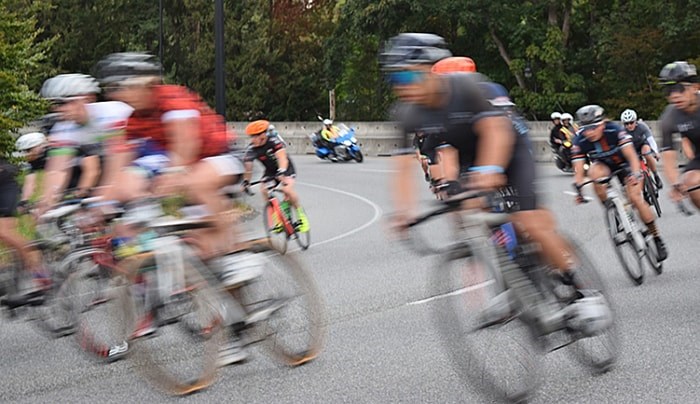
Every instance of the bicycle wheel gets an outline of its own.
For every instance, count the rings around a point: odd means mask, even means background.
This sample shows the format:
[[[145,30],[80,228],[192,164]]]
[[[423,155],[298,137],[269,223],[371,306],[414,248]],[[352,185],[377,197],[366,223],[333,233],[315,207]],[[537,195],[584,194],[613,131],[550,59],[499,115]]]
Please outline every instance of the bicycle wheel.
[[[569,350],[578,361],[591,368],[598,373],[602,373],[612,369],[619,355],[619,337],[615,315],[615,305],[596,267],[580,247],[572,239],[568,239],[569,244],[575,252],[579,264],[576,271],[576,278],[578,289],[595,290],[603,295],[613,315],[613,323],[609,328],[593,336],[584,335],[573,330],[568,330],[575,341],[571,345]]]
[[[310,231],[308,228],[308,222],[306,231],[300,231],[300,221],[298,213],[295,208],[290,208],[290,214],[288,219],[292,224],[294,228],[294,237],[302,250],[308,249],[310,245]]]
[[[656,210],[657,217],[661,218],[661,210],[658,198],[658,191],[651,178],[647,172],[644,172],[644,195],[646,202]]]
[[[223,343],[224,333],[221,305],[216,290],[211,286],[208,271],[188,247],[183,246],[181,259],[184,266],[184,287],[167,289],[167,296],[163,297],[163,292],[157,284],[155,266],[155,255],[151,253],[140,254],[124,265],[130,274],[140,274],[138,283],[132,283],[129,295],[124,296],[122,307],[128,318],[136,318],[153,313],[154,308],[156,314],[153,320],[157,330],[153,338],[141,338],[132,340],[132,356],[140,373],[152,384],[161,390],[170,394],[179,395],[189,394],[203,389],[215,382],[219,349]],[[134,330],[133,326],[128,326],[129,333]]]
[[[83,350],[97,359],[109,362],[123,358],[129,351],[130,326],[134,321],[131,313],[122,310],[122,302],[129,294],[129,282],[123,275],[114,273],[111,269],[98,264],[88,256],[84,256],[72,263],[75,267],[62,286],[60,292],[71,309],[75,326],[75,333],[78,344]]]
[[[0,244],[0,296],[6,296],[15,294],[19,291],[20,283],[20,279],[22,272],[22,263],[18,255],[15,250]]]
[[[486,396],[485,400],[497,400],[524,401],[534,392],[541,382],[542,350],[530,327],[519,319],[512,293],[505,288],[499,272],[495,273],[493,267],[486,263],[492,260],[473,253],[471,245],[461,244],[451,250],[433,272],[432,289],[435,325],[453,365],[460,375],[479,393]]]
[[[282,255],[277,251],[265,247],[250,250],[262,258],[264,265],[261,276],[240,289],[240,299],[248,315],[247,323],[253,325],[250,332],[252,341],[262,341],[274,357],[289,366],[299,366],[316,358],[322,349],[325,333],[325,316],[323,302],[310,273],[302,267],[296,259],[288,255]]]
[[[627,235],[618,211],[616,207],[610,207],[606,213],[607,226],[615,248],[616,255],[617,255],[623,268],[631,280],[637,285],[641,285],[644,280],[644,272],[641,258],[634,245],[631,235]]]
[[[269,243],[271,247],[283,254],[287,251],[287,247],[288,236],[282,223],[282,214],[279,209],[275,209],[269,202],[266,206],[263,218],[264,225]]]
[[[647,248],[646,257],[647,262],[650,266],[657,274],[661,274],[663,271],[663,262],[658,261],[658,253],[656,245],[652,236],[648,234],[645,238]]]

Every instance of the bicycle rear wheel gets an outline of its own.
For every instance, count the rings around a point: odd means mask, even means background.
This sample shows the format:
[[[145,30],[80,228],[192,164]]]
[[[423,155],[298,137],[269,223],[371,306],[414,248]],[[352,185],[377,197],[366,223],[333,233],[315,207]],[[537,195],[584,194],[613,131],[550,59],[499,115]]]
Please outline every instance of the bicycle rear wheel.
[[[283,254],[286,252],[287,248],[288,235],[285,230],[282,221],[282,213],[279,209],[275,209],[269,202],[266,206],[263,216],[263,221],[269,244],[273,248]]]
[[[307,223],[307,227],[306,231],[300,231],[300,219],[297,210],[294,208],[290,208],[290,212],[289,220],[292,224],[294,228],[294,237],[302,250],[308,249],[310,245],[310,231]]]
[[[661,218],[661,210],[658,198],[658,191],[651,178],[647,172],[644,172],[644,195],[646,202],[656,210],[657,217]]]
[[[251,340],[262,341],[276,359],[289,366],[299,366],[316,358],[321,351],[325,337],[325,316],[323,302],[311,275],[294,257],[282,254],[272,249],[265,247],[249,250],[258,254],[264,266],[260,276],[240,289],[241,301],[248,315],[247,323],[251,325]]]
[[[606,218],[608,230],[614,245],[616,254],[618,257],[622,266],[626,273],[635,285],[641,285],[644,280],[644,270],[641,258],[636,249],[633,242],[632,237],[627,235],[618,211],[614,206],[606,210]]]
[[[657,273],[655,274],[661,274],[663,271],[663,262],[658,261],[658,253],[656,245],[652,236],[648,234],[645,238],[647,248],[646,257],[647,262],[652,269]]]
[[[170,394],[179,395],[189,394],[203,389],[215,382],[219,349],[224,341],[222,306],[215,289],[210,285],[207,270],[188,248],[183,248],[184,277],[185,287],[169,293],[164,299],[155,281],[155,257],[153,253],[145,253],[126,265],[131,274],[150,270],[145,282],[133,284],[129,296],[125,296],[122,307],[129,318],[147,315],[155,309],[156,315],[154,320],[157,330],[153,338],[141,338],[133,340],[132,345],[133,352],[132,356],[141,374],[152,384],[161,390]],[[135,329],[131,326],[127,328],[130,332]]]
[[[603,295],[613,315],[613,323],[609,328],[593,336],[587,336],[573,330],[568,330],[575,341],[571,345],[569,350],[578,361],[585,365],[591,367],[596,373],[602,373],[611,369],[616,362],[619,355],[619,337],[615,315],[615,305],[596,267],[580,247],[569,238],[569,243],[576,255],[578,262],[575,278],[579,289],[595,290]]]
[[[22,263],[17,252],[13,249],[0,244],[0,296],[4,296],[13,295],[19,292],[20,282],[20,277],[22,273]]]
[[[488,400],[507,400],[519,402],[526,400],[541,383],[542,351],[530,327],[518,318],[517,308],[510,292],[505,289],[499,273],[494,273],[493,267],[485,263],[486,258],[475,256],[469,244],[462,244],[452,249],[433,273],[432,290],[435,323],[455,369],[481,394],[486,395]]]

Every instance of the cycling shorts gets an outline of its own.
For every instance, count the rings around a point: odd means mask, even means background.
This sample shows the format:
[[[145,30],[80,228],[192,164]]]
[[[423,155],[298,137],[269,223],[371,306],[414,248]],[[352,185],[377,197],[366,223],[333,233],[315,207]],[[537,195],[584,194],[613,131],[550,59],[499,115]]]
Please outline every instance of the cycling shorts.
[[[18,203],[19,193],[20,192],[19,187],[16,181],[12,180],[3,182],[0,186],[0,217],[11,217],[15,215]]]
[[[696,170],[700,170],[700,157],[697,157],[692,160],[688,161],[683,170],[684,173],[690,171]]]

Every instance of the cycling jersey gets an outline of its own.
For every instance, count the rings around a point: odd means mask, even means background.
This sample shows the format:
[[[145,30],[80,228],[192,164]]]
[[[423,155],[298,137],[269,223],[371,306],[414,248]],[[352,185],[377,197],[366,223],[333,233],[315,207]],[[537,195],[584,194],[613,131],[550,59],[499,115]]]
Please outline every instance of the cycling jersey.
[[[265,168],[264,177],[273,177],[277,175],[277,171],[279,167],[277,157],[275,153],[280,150],[285,149],[283,142],[278,137],[269,137],[268,135],[266,142],[261,146],[257,147],[249,146],[246,152],[244,159],[245,162],[250,162],[257,160],[261,162]],[[287,155],[288,163],[286,174],[288,176],[293,176],[295,172],[294,166],[289,155]]]
[[[554,125],[550,132],[550,144],[556,144],[555,140],[562,140],[560,129],[562,128],[562,124],[557,124],[559,125]]]
[[[19,194],[19,187],[16,180],[16,176],[19,169],[14,165],[10,163],[0,156],[0,217],[10,217],[14,215],[16,210]]]
[[[200,129],[198,134],[202,141],[199,155],[200,159],[225,153],[228,149],[228,143],[230,135],[223,118],[214,112],[197,94],[182,86],[166,85],[161,85],[154,88],[155,107],[151,109],[135,111],[128,120],[126,128],[127,139],[131,145],[137,145],[139,157],[150,155],[155,153],[159,154],[169,150],[169,143],[165,131],[165,123],[179,119],[198,118]]]
[[[638,121],[637,122],[635,129],[631,131],[629,129],[625,128],[626,131],[631,137],[637,152],[641,154],[641,149],[645,144],[650,146],[655,153],[657,151],[655,147],[656,145],[650,128],[644,122]]]
[[[404,134],[398,154],[414,153],[411,141],[416,134],[421,134],[425,139],[421,150],[434,150],[442,146],[448,145],[458,149],[461,171],[467,170],[473,166],[477,151],[478,137],[473,128],[475,123],[486,117],[506,116],[504,112],[494,108],[484,96],[476,80],[483,76],[464,73],[456,73],[443,76],[449,89],[448,98],[444,106],[437,108],[430,108],[415,104],[404,104],[394,108],[394,120],[400,122]],[[534,182],[535,164],[527,144],[527,136],[518,136],[514,127],[512,132],[515,139],[514,149],[508,166],[505,171],[508,181],[517,191],[520,210],[536,210],[536,202]]]
[[[663,139],[662,146],[662,151],[673,149],[673,134],[678,133],[683,137],[688,139],[692,145],[695,152],[695,158],[686,165],[685,171],[700,169],[700,107],[693,112],[689,113],[677,109],[674,105],[671,104],[666,107],[661,117],[661,127]],[[700,102],[700,95],[698,95],[698,102]]]
[[[596,141],[589,140],[583,133],[584,128],[579,130],[573,142],[572,151],[572,161],[583,160],[588,156],[591,162],[599,161],[608,165],[611,169],[626,164],[626,159],[622,153],[622,148],[628,146],[632,146],[632,138],[622,127],[612,122],[606,122],[602,137]]]

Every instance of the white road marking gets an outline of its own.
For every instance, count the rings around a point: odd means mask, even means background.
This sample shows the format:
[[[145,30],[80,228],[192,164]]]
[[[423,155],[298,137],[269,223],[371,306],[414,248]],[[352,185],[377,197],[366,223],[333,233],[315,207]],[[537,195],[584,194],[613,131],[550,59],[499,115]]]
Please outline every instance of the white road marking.
[[[453,296],[469,292],[486,287],[494,282],[493,280],[489,280],[489,281],[459,289],[455,291],[444,294],[431,297],[411,302],[405,304],[408,305],[414,305],[428,303],[428,302],[440,299],[447,297]]]
[[[367,222],[358,227],[346,232],[328,239],[318,242],[311,242],[311,247],[317,246],[329,243],[349,236],[363,230],[378,221],[382,215],[382,209],[377,204],[370,200],[357,194],[329,187],[297,181],[296,184],[298,184],[324,190],[341,194],[357,199],[371,206],[374,211],[373,217]]]

